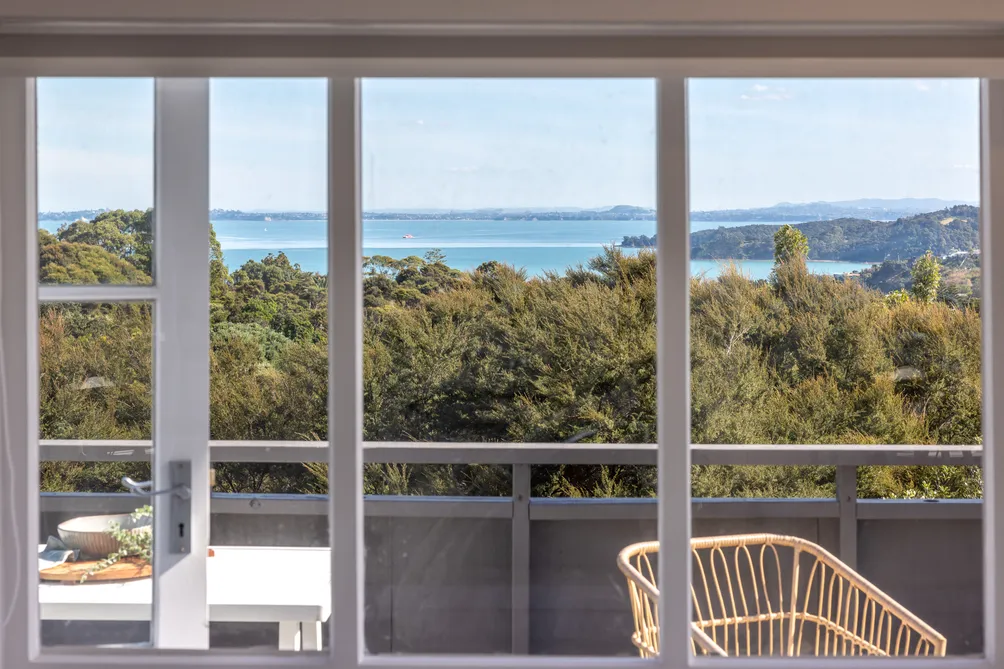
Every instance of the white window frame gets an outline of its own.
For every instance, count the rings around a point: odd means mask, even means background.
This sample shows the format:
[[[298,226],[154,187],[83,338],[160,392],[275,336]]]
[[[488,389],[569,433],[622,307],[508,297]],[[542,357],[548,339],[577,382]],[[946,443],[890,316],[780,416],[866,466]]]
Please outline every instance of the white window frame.
[[[186,667],[313,667],[411,669],[451,668],[536,669],[632,669],[636,667],[774,667],[776,659],[692,658],[687,633],[689,617],[689,473],[688,282],[686,77],[718,76],[885,77],[982,76],[982,184],[984,444],[991,445],[1004,412],[1004,389],[1004,355],[992,356],[1004,331],[1004,293],[994,290],[993,257],[1004,257],[1004,235],[993,236],[994,201],[1004,202],[1004,61],[978,58],[908,58],[879,60],[853,57],[859,45],[849,43],[844,56],[810,59],[786,58],[555,58],[439,59],[377,58],[309,59],[96,57],[92,58],[0,58],[0,173],[0,331],[5,364],[3,445],[0,536],[22,538],[19,554],[5,541],[0,552],[0,602],[15,613],[0,638],[3,667],[51,669],[82,664],[132,665],[140,662],[151,669]],[[361,235],[358,150],[359,104],[357,79],[370,76],[647,77],[658,78],[658,224],[660,257],[675,259],[659,263],[658,315],[658,330],[660,539],[680,550],[663,550],[659,568],[664,651],[659,659],[519,656],[371,656],[363,654],[362,510],[360,281]],[[34,171],[34,131],[25,76],[329,76],[329,239],[349,242],[329,245],[330,431],[333,445],[329,452],[333,489],[328,508],[332,545],[332,643],[327,653],[278,654],[152,649],[39,649],[35,596],[34,549],[25,543],[37,532],[37,387],[35,363],[28,355],[37,337],[35,193],[29,177]],[[998,577],[996,538],[1004,536],[1004,495],[994,493],[1004,482],[1004,458],[994,458],[992,446],[984,456],[984,607],[985,653],[983,658],[899,659],[786,659],[785,667],[816,669],[851,666],[863,669],[881,666],[1004,669],[1000,612],[1004,603],[1004,574]]]
[[[209,83],[207,79],[163,78],[154,81],[154,180],[153,255],[154,281],[152,285],[44,285],[26,302],[37,326],[38,303],[88,303],[129,302],[148,304],[152,311],[155,335],[150,343],[153,351],[153,457],[152,468],[154,488],[166,488],[171,460],[188,460],[192,466],[192,481],[205,481],[205,485],[193,485],[189,500],[192,512],[186,531],[192,548],[188,555],[171,555],[166,549],[174,529],[169,521],[170,495],[136,498],[136,507],[149,502],[154,508],[154,551],[151,612],[151,640],[158,649],[209,648],[206,563],[209,533],[209,357],[206,343],[209,330],[208,300],[209,296],[208,246],[209,172]],[[29,133],[24,131],[25,193],[36,191],[34,161],[35,80],[4,79],[2,86],[6,101],[22,110]],[[38,396],[35,390],[28,401],[27,409],[37,434]],[[37,347],[32,347],[30,355],[23,355],[32,376],[37,376]],[[25,232],[29,257],[37,257],[34,229]],[[34,203],[27,207],[27,219],[37,218]],[[38,518],[37,494],[29,500],[37,506],[28,512]],[[36,601],[30,601],[32,619],[38,615]],[[37,465],[26,480],[38,480]],[[26,536],[38,537],[37,522]],[[25,546],[30,554],[38,549],[33,541]]]

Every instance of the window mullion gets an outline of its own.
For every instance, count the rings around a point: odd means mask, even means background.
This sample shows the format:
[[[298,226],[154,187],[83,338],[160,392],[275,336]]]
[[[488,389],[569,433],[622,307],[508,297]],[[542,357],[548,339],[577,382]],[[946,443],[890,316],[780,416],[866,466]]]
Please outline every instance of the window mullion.
[[[658,79],[657,130],[657,363],[659,540],[659,583],[660,657],[662,665],[668,667],[685,667],[690,657],[689,629],[690,613],[690,477],[689,302],[689,231],[686,79],[679,77]]]
[[[1004,385],[1004,290],[998,289],[992,277],[995,269],[994,263],[1004,258],[1004,231],[995,230],[995,219],[1004,219],[999,210],[1004,211],[1004,80],[993,79],[981,81],[981,200],[980,205],[981,287],[983,403],[982,411],[984,446],[983,460],[984,472],[984,651],[990,666],[998,666],[1000,650],[1004,644],[1004,629],[1000,612],[1004,611],[1004,580],[999,573],[1000,565],[996,539],[1004,536],[1004,495],[997,489],[997,483],[1004,480],[1004,459],[996,456],[997,435],[1004,431],[1004,402],[1004,389],[994,387]]]
[[[170,539],[177,528],[169,521],[170,495],[154,496],[154,589],[152,639],[157,648],[208,649],[207,556],[209,532],[209,268],[209,79],[156,79],[156,106],[154,270],[160,294],[154,312],[154,351],[153,480],[163,489],[170,479],[170,461],[190,461],[192,478],[190,532],[191,554],[169,554]]]
[[[38,533],[37,380],[37,249],[33,232],[36,228],[35,175],[35,79],[0,78],[0,310],[0,360],[2,367],[0,378],[0,434],[3,449],[0,482],[0,533],[3,537],[0,556],[0,666],[24,666],[40,647],[38,619],[36,537]]]
[[[362,245],[360,186],[360,104],[358,79],[333,78],[328,81],[328,152],[329,170],[328,211],[328,348],[329,520],[331,551],[331,591],[333,606],[330,626],[331,638],[329,645],[337,667],[356,667],[364,650],[362,619],[364,583],[362,469]]]

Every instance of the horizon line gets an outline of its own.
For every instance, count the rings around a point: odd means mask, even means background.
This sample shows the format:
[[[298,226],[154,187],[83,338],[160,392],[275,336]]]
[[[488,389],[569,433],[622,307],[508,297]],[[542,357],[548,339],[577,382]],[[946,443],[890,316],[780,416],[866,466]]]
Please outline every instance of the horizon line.
[[[527,206],[484,206],[463,208],[459,207],[394,207],[365,209],[360,213],[420,213],[435,212],[449,213],[454,212],[467,213],[495,211],[502,211],[534,213],[569,213],[605,212],[618,207],[631,207],[656,213],[657,208],[641,205],[620,204],[598,207],[584,207],[555,205],[551,207]],[[795,202],[783,201],[772,205],[702,209],[692,209],[689,213],[699,213],[753,210],[783,207],[820,205],[844,205],[855,200],[816,200],[808,202]],[[234,212],[248,214],[310,214],[327,215],[326,210],[310,209],[277,209],[213,207],[208,212]],[[910,197],[908,198],[857,198],[856,200],[885,200],[891,202],[901,201],[905,203],[917,200],[934,200],[950,205],[980,206],[980,201],[957,199]],[[123,207],[82,207],[71,209],[62,209],[38,210],[38,215],[75,212],[97,212],[123,210],[131,210]],[[882,208],[877,205],[857,207],[861,209],[871,209]],[[145,207],[148,211],[154,207]]]

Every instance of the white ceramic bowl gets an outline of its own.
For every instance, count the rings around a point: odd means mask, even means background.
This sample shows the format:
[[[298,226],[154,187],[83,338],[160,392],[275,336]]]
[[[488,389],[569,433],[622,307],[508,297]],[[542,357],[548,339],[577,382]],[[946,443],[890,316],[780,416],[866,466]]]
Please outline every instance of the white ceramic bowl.
[[[79,550],[85,556],[97,559],[101,559],[119,549],[119,543],[110,533],[112,523],[117,523],[124,529],[139,532],[150,532],[152,519],[147,517],[136,520],[129,514],[117,514],[74,518],[59,524],[57,530],[60,538],[68,548]]]

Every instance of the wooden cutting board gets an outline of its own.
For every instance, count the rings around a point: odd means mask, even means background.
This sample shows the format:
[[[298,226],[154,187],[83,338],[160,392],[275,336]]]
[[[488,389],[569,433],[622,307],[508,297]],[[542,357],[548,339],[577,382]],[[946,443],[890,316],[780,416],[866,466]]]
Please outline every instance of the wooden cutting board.
[[[136,558],[125,558],[112,565],[90,575],[84,583],[95,582],[126,581],[149,577],[153,574],[150,562]],[[40,571],[39,575],[42,580],[63,582],[72,584],[79,583],[82,576],[99,561],[80,561],[63,563]]]
[[[150,563],[138,558],[125,558],[110,566],[90,575],[85,582],[126,581],[150,577],[152,573],[152,567]],[[67,562],[39,571],[41,580],[78,584],[82,575],[92,568],[98,561],[80,561],[76,562]],[[208,548],[208,557],[214,557],[215,553],[213,549]]]

